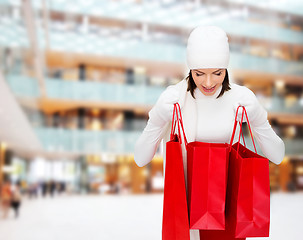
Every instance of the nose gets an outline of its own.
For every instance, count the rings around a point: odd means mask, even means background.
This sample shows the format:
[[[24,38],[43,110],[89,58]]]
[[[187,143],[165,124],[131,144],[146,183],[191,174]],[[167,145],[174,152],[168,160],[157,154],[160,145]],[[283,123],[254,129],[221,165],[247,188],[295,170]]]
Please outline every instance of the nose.
[[[207,74],[206,80],[204,84],[205,87],[207,88],[211,88],[212,86],[212,84],[211,75]]]

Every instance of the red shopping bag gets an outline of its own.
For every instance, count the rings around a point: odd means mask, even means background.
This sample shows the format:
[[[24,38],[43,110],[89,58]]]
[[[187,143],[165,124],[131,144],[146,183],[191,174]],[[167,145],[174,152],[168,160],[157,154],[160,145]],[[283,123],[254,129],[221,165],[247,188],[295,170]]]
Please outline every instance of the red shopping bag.
[[[184,136],[187,152],[187,168],[188,190],[188,202],[190,222],[190,229],[225,229],[225,201],[227,180],[227,176],[229,152],[229,144],[225,143],[209,143],[196,141],[188,143],[187,142],[184,130],[180,106],[177,103],[180,117],[180,123]]]
[[[236,213],[236,203],[232,196],[234,196],[235,187],[234,182],[230,182],[230,177],[227,178],[229,178],[227,186],[226,202],[225,215],[225,229],[223,230],[199,230],[200,238],[200,240],[244,240],[247,238],[236,238],[235,235],[236,222],[234,217]],[[229,165],[229,174],[231,173],[230,169],[235,167],[230,165],[233,164],[233,160],[232,163],[230,158]]]
[[[228,153],[229,148],[227,143],[216,143],[192,142],[187,145],[187,151],[188,155],[187,159],[188,167],[189,186],[190,220],[190,229],[212,229],[214,230],[225,229],[225,201],[227,181],[227,176],[229,152]]]
[[[189,225],[186,192],[183,162],[181,145],[180,124],[175,105],[174,110],[170,140],[166,144],[166,156],[165,171],[164,192],[163,209],[162,232],[162,240],[190,240]],[[175,134],[175,128],[178,123],[178,134]]]
[[[246,238],[235,238],[236,219],[235,217],[237,212],[236,203],[237,203],[235,197],[237,196],[237,192],[234,192],[237,190],[236,185],[237,187],[236,181],[234,181],[236,177],[234,171],[237,167],[235,161],[231,161],[234,159],[235,152],[231,151],[229,159],[228,176],[227,191],[226,195],[225,218],[225,230],[199,230],[201,240],[245,240]],[[237,126],[237,120],[235,120],[233,131],[233,136]],[[239,136],[242,136],[243,141],[245,144],[243,133],[241,131]],[[232,138],[230,145],[231,146],[233,140]],[[237,117],[239,107],[236,113]]]
[[[229,181],[230,186],[232,186],[230,198],[231,204],[231,211],[236,213],[231,217],[234,224],[235,237],[239,238],[242,237],[269,237],[270,213],[270,194],[269,171],[269,160],[262,156],[258,155],[256,149],[249,121],[245,107],[243,109],[242,118],[240,124],[240,131],[239,140],[242,132],[242,127],[244,112],[245,114],[255,151],[255,153],[248,149],[247,149],[244,141],[244,147],[239,141],[232,145],[230,150]],[[230,144],[232,144],[235,132],[236,122],[233,132]]]

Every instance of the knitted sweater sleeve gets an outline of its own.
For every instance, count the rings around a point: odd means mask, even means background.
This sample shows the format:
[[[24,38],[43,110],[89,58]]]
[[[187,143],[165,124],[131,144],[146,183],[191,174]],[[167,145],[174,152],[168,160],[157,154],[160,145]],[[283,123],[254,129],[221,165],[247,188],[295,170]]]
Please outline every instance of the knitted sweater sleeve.
[[[139,167],[142,167],[149,163],[153,158],[162,139],[167,131],[169,124],[169,122],[168,122],[162,126],[157,125],[153,123],[152,119],[151,112],[149,112],[149,116],[150,116],[146,126],[138,139],[135,144],[134,155],[134,159],[136,163]]]
[[[157,102],[153,107],[148,113],[149,117],[147,124],[142,133],[138,139],[135,144],[134,155],[134,159],[136,163],[139,167],[143,167],[151,161],[154,156],[161,141],[168,133],[170,126],[171,121],[167,120],[167,116],[163,118],[163,112],[159,112],[159,107],[157,104],[159,100],[164,98],[167,100],[175,100],[175,93],[177,96],[177,98],[183,83],[181,82],[180,84],[172,85],[168,86],[164,92],[162,93]],[[171,112],[167,115],[172,115],[173,109],[173,103],[170,103],[172,110],[167,109],[166,113]],[[162,102],[161,102],[158,104],[167,104]]]
[[[251,122],[252,132],[255,138],[263,153],[269,160],[277,165],[281,163],[284,157],[285,153],[285,145],[283,141],[274,131],[268,121],[267,116],[267,112],[264,108],[259,102],[256,96],[251,90],[247,89],[248,90],[247,94],[252,101],[254,106],[251,110]]]
[[[285,153],[285,145],[283,141],[274,131],[268,121],[267,119],[264,123],[257,126],[252,126],[252,131],[255,138],[265,156],[272,162],[278,165],[279,164],[281,163],[284,157]]]

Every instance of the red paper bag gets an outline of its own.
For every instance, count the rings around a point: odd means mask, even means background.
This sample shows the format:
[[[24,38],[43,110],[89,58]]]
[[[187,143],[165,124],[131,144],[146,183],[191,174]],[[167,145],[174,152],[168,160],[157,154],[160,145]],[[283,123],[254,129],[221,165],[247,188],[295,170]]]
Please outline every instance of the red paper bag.
[[[262,156],[258,155],[256,149],[249,121],[247,115],[246,109],[243,106],[243,111],[240,126],[240,136],[242,132],[242,125],[244,113],[245,114],[255,150],[255,152],[253,152],[242,145],[239,141],[233,145],[232,145],[230,154],[229,179],[230,184],[233,188],[231,195],[231,207],[235,212],[231,221],[235,221],[235,237],[239,238],[242,237],[269,237],[270,213],[270,194],[269,171],[269,160]],[[232,144],[235,132],[235,127],[234,129],[231,141]]]
[[[190,229],[225,229],[225,202],[227,179],[228,162],[229,152],[229,144],[225,143],[216,143],[196,142],[198,141],[187,143],[187,142],[184,130],[180,106],[177,104],[180,117],[180,123],[184,136],[184,140],[186,145],[187,155],[187,168],[188,190],[188,202],[190,222]]]
[[[199,230],[201,240],[244,240],[247,238],[236,238],[235,235],[236,223],[237,205],[236,199],[238,194],[237,189],[237,180],[238,175],[235,171],[237,168],[237,164],[235,161],[231,161],[235,158],[235,152],[230,150],[228,173],[227,191],[226,195],[225,218],[225,230]],[[235,119],[233,131],[233,135],[234,135],[237,124],[237,120]],[[244,143],[243,131],[241,132],[242,138]],[[230,146],[233,140],[233,136],[231,141]],[[238,113],[238,107],[236,117]]]
[[[166,156],[165,171],[164,192],[163,209],[162,232],[162,240],[190,240],[188,214],[185,181],[183,163],[181,144],[180,127],[178,114],[175,120],[175,114],[177,114],[175,105],[173,117],[171,135],[170,140],[166,144]],[[176,125],[177,123],[178,125],[179,134],[174,134]]]
[[[189,182],[188,189],[188,193],[190,217],[190,229],[204,229],[221,230],[225,229],[225,203],[227,179],[228,162],[229,154],[229,145],[226,143],[216,143],[194,142],[190,142],[187,146],[187,152],[188,176]]]
[[[234,163],[235,162],[230,159],[232,156],[230,156],[229,160],[229,168],[226,199],[225,214],[225,229],[223,230],[200,230],[199,232],[200,236],[200,240],[244,240],[247,238],[236,238],[235,235],[236,222],[234,216],[236,215],[237,211],[234,196],[237,195],[234,191],[236,190],[235,187],[235,182],[230,180],[234,179],[235,178],[230,178],[230,174],[233,174],[232,169],[235,169]],[[234,154],[234,151],[232,151],[232,154]]]
[[[232,178],[228,177],[227,191],[226,198],[225,219],[225,229],[223,230],[200,230],[199,232],[200,236],[200,240],[244,240],[247,238],[236,238],[235,235],[236,222],[234,216],[236,215],[237,211],[235,199],[233,197],[237,194],[233,191],[237,190],[235,188],[235,182],[230,180],[235,179],[233,178]],[[232,169],[235,169],[234,162],[229,159],[229,171],[228,175],[233,174]],[[232,154],[234,154],[234,151],[232,151]],[[232,157],[231,155],[230,158]]]

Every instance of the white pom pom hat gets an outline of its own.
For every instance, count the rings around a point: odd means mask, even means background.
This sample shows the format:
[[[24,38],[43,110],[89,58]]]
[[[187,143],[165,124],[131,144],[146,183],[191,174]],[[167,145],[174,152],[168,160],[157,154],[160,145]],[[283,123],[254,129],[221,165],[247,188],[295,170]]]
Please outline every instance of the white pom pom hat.
[[[227,68],[229,63],[229,47],[228,38],[224,30],[219,27],[215,26],[204,26],[200,25],[193,29],[190,34],[187,43],[186,55],[187,61],[187,65],[189,69],[214,68]]]

